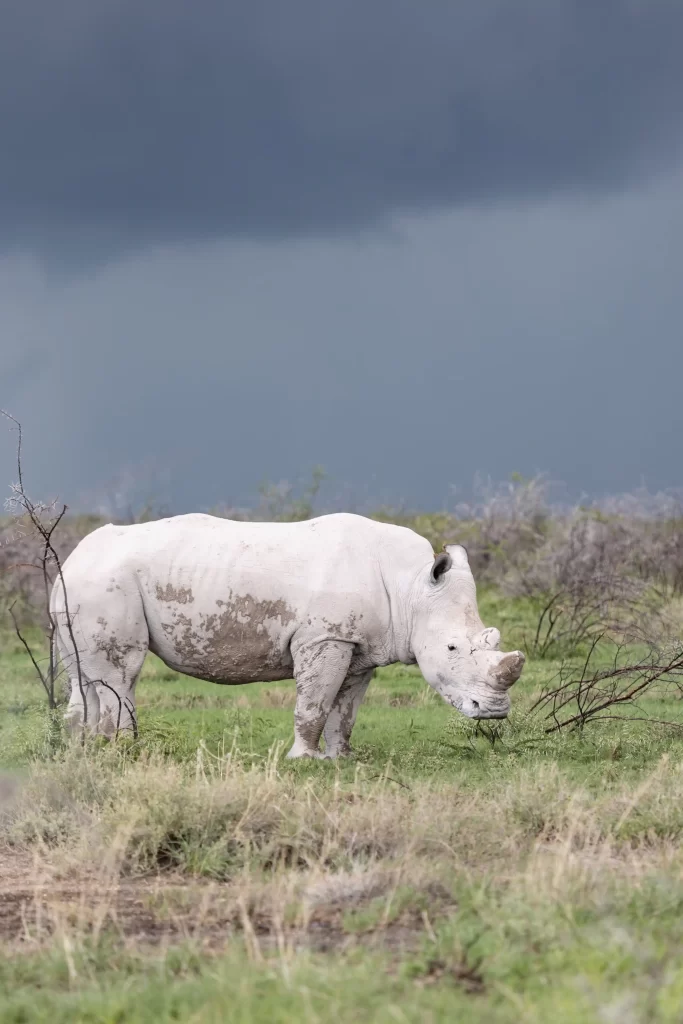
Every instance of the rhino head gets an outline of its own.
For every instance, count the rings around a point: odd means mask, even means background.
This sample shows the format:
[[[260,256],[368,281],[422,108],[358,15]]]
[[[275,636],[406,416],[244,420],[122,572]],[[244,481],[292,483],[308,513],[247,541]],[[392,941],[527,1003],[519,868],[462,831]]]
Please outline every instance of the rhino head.
[[[509,689],[520,677],[525,661],[522,651],[499,652],[500,634],[496,628],[484,628],[477,607],[476,588],[465,549],[459,545],[448,545],[418,577],[411,590],[411,648],[424,678],[444,699],[468,717],[476,719],[505,718],[510,710]]]

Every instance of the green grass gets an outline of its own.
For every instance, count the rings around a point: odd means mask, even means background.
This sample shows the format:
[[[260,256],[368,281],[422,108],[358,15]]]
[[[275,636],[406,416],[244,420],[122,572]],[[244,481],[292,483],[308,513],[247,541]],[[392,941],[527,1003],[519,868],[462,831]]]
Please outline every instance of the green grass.
[[[185,949],[158,961],[119,954],[115,964],[99,950],[74,957],[71,975],[63,959],[41,957],[25,963],[5,962],[0,968],[0,981],[8,993],[0,1012],[0,1021],[16,1024],[46,1019],[56,1024],[165,1021],[244,1022],[340,1021],[413,1022],[420,1024],[441,1021],[509,1022],[523,1020],[543,1024],[552,1019],[571,1022],[679,1020],[683,986],[683,970],[659,954],[655,944],[648,951],[630,947],[627,933],[617,941],[595,928],[580,945],[568,925],[563,937],[567,945],[549,943],[540,953],[518,947],[509,955],[504,978],[490,978],[490,991],[482,987],[476,967],[469,966],[455,937],[442,938],[438,949],[399,966],[375,954],[350,955],[340,961],[302,955],[293,963],[278,958],[257,965],[234,952],[214,961]],[[642,985],[642,998],[636,995],[631,983]]]
[[[493,742],[437,699],[415,669],[397,666],[377,671],[354,731],[355,758],[341,763],[284,761],[281,755],[292,740],[293,683],[221,687],[181,677],[150,656],[138,688],[140,740],[120,748],[69,748],[45,704],[25,655],[12,636],[0,642],[0,768],[15,788],[0,809],[0,865],[34,862],[55,887],[95,884],[79,902],[47,901],[43,919],[27,917],[22,940],[5,932],[0,954],[0,1021],[196,1022],[457,1021],[680,1021],[683,996],[683,742],[679,730],[647,722],[612,721],[550,736],[527,709],[560,667],[551,661],[531,662],[513,692],[513,713]],[[126,923],[126,905],[93,924],[100,894],[114,879],[118,887],[177,930],[149,937]],[[502,627],[506,646],[516,646],[531,626],[528,606],[485,593],[481,602],[483,618]],[[683,723],[683,702],[663,695],[642,702],[641,714]],[[324,887],[310,923],[309,889]]]
[[[215,963],[185,952],[154,965],[131,958],[114,969],[103,957],[87,958],[83,969],[80,961],[71,978],[61,962],[48,965],[42,957],[32,971],[25,964],[20,972],[7,963],[0,971],[7,978],[9,995],[0,1014],[1,1021],[17,1023],[37,1020],[102,1022],[123,1021],[137,1022],[191,1020],[244,1022],[339,1021],[416,1022],[467,1020],[486,1022],[548,1019],[534,1013],[533,1004],[501,986],[497,1006],[471,981],[471,995],[461,980],[465,972],[460,961],[433,958],[435,983],[425,984],[431,980],[428,961],[409,963],[399,970],[377,955],[349,957],[341,964],[303,956],[294,965],[281,961],[258,966],[232,954]],[[611,971],[595,947],[584,952],[586,973],[580,984],[567,988],[553,986],[552,976],[562,962],[551,954],[545,958],[544,973],[533,988],[545,996],[543,1012],[569,1014],[560,1020],[594,1021],[597,1002],[590,987],[598,971]],[[672,1005],[681,992],[680,981],[669,997]],[[613,999],[615,1012],[621,1005],[628,1000]]]

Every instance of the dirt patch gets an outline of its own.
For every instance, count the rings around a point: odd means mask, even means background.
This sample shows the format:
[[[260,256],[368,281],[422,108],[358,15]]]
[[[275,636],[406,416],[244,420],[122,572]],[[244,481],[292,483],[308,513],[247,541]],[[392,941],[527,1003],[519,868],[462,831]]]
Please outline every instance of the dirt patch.
[[[168,663],[181,670],[210,681],[232,684],[258,681],[275,681],[290,678],[293,666],[289,650],[288,629],[296,620],[295,612],[282,600],[258,600],[250,595],[236,595],[231,592],[226,600],[216,601],[218,611],[207,613],[200,611],[190,615],[180,610],[176,602],[169,602],[169,617],[164,617],[161,627],[175,651],[175,658]]]
[[[358,945],[402,949],[415,948],[433,923],[456,910],[448,893],[436,884],[427,885],[422,895],[421,907],[407,907],[390,920],[370,920],[365,927],[349,930],[347,916],[349,910],[358,911],[377,900],[379,888],[372,885],[354,889],[335,884],[324,885],[325,894],[311,891],[296,913],[277,902],[270,906],[256,894],[245,896],[236,885],[164,875],[105,884],[92,877],[79,882],[50,879],[45,867],[22,852],[0,850],[0,944],[16,952],[32,949],[58,932],[72,931],[86,935],[98,935],[106,930],[140,946],[180,943],[192,938],[208,950],[218,950],[236,936],[246,933],[265,949],[286,943],[295,948],[308,948],[319,952],[336,951]],[[429,904],[428,914],[424,908],[425,897]]]

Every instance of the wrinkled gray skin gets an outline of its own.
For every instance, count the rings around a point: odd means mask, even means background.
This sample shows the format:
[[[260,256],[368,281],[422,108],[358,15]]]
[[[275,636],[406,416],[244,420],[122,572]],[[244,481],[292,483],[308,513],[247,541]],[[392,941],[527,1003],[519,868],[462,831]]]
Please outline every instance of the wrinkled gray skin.
[[[328,515],[299,524],[241,523],[196,513],[133,526],[105,526],[85,538],[63,565],[64,585],[56,583],[51,599],[59,654],[72,682],[67,719],[72,726],[109,736],[135,728],[135,685],[148,649],[173,669],[222,684],[238,684],[264,680],[296,679],[295,738],[289,757],[346,755],[356,715],[375,668],[397,662],[418,665],[428,683],[449,703],[470,718],[504,718],[510,710],[509,688],[519,677],[525,660],[522,652],[499,653],[499,630],[484,627],[477,610],[476,589],[464,548],[454,544],[435,557],[428,542],[410,530],[347,514]],[[65,589],[72,627],[68,629]],[[325,755],[319,749],[321,735],[325,742]]]

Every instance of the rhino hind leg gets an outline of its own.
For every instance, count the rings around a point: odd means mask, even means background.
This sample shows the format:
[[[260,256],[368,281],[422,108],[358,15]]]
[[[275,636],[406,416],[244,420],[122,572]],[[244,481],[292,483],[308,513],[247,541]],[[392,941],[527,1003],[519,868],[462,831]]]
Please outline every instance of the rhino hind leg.
[[[374,669],[359,674],[347,676],[339,690],[334,700],[324,728],[325,752],[327,757],[334,758],[351,754],[350,739],[358,711],[373,675]]]
[[[81,658],[80,671],[70,642],[62,638],[58,630],[56,634],[56,644],[62,668],[68,677],[70,697],[65,714],[65,721],[68,731],[79,735],[84,728],[90,731],[96,730],[100,715],[99,698],[95,684],[86,676]],[[79,656],[82,653],[79,646]]]
[[[56,639],[59,657],[70,683],[70,698],[65,717],[67,726],[73,732],[80,732],[112,738],[120,733],[137,735],[137,717],[135,707],[135,686],[148,649],[148,633],[141,602],[126,598],[123,593],[109,594],[97,587],[81,588],[74,587],[69,601],[76,610],[70,614],[73,628],[69,629],[62,601],[55,601]],[[78,654],[74,651],[74,640]]]
[[[146,650],[132,649],[113,663],[104,651],[94,652],[79,649],[80,678],[75,658],[66,646],[59,643],[61,659],[69,677],[70,697],[65,718],[70,731],[79,732],[84,728],[88,733],[112,738],[120,733],[137,735],[137,716],[135,706],[135,687],[145,656]]]
[[[353,645],[342,641],[324,640],[315,643],[302,645],[294,654],[294,673],[296,681],[297,693],[294,717],[295,735],[294,743],[288,754],[289,758],[307,757],[318,758],[326,756],[319,748],[319,741],[337,695],[347,676],[353,652]]]

